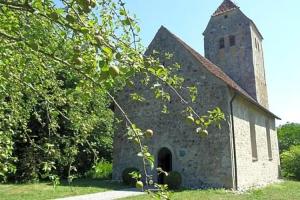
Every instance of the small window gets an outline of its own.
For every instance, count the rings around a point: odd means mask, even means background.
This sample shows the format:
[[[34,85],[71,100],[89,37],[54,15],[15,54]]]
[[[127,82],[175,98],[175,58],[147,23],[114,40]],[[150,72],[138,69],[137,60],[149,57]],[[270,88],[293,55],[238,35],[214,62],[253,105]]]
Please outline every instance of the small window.
[[[228,17],[228,15],[225,15],[224,18],[227,19]]]
[[[256,37],[255,40],[255,46],[258,51],[260,51],[260,46],[258,41]]]
[[[254,117],[251,113],[249,117],[250,129],[251,145],[252,155],[252,159],[253,161],[257,161],[258,160],[257,145],[256,138],[255,121]]]
[[[219,49],[221,49],[225,48],[225,42],[224,38],[221,38],[219,41]]]
[[[235,35],[234,37],[233,35],[229,37],[230,46],[235,46],[236,42],[235,39]]]
[[[265,121],[266,129],[266,134],[267,142],[268,154],[269,160],[272,160],[273,159],[272,154],[272,148],[271,141],[270,128],[270,124],[269,119],[266,118],[266,123]]]
[[[257,39],[255,37],[255,47],[257,50]]]

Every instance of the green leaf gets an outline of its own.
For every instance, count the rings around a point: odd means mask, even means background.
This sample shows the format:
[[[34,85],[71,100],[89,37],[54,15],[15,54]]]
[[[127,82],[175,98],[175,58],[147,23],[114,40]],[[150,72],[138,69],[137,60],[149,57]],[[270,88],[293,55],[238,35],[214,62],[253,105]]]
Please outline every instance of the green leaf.
[[[140,95],[136,93],[131,93],[130,95],[131,99],[135,101],[142,102],[146,100],[145,98]]]
[[[102,47],[102,49],[104,53],[107,57],[106,56],[107,60],[112,60],[113,56],[113,52],[112,49],[106,46],[104,47]]]
[[[108,62],[104,60],[100,60],[99,63],[99,68],[102,70],[100,71],[107,72],[109,71],[109,67]]]
[[[165,114],[168,114],[169,112],[168,107],[165,105],[163,105],[163,108],[161,112]]]
[[[127,26],[131,25],[132,21],[131,19],[127,18],[124,20],[122,20],[122,24]]]
[[[127,12],[126,14],[126,10],[122,9],[120,9],[119,13],[121,14],[119,15],[126,16]]]
[[[192,87],[187,87],[189,91],[192,102],[195,102],[198,94],[198,91],[196,87],[194,86],[190,86]]]

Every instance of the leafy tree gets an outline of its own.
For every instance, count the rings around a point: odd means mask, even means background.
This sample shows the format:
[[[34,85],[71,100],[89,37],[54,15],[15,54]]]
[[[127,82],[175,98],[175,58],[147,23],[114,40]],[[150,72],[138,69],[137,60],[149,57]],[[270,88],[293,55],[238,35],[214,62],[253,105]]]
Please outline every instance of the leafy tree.
[[[283,125],[278,128],[278,135],[280,152],[286,151],[290,149],[290,147],[296,145],[300,145],[300,124],[294,123],[288,123],[284,125]]]
[[[193,86],[189,87],[191,95],[186,101],[180,94],[182,79],[172,73],[178,67],[174,66],[162,67],[157,59],[143,56],[144,49],[140,43],[138,36],[139,28],[135,18],[128,13],[122,0],[21,0],[17,1],[9,0],[0,0],[0,134],[0,179],[5,180],[8,174],[16,172],[16,163],[24,164],[20,158],[15,157],[14,151],[21,151],[25,145],[27,151],[23,153],[30,159],[24,162],[28,164],[35,163],[34,167],[38,169],[38,177],[49,177],[56,185],[59,181],[59,171],[66,171],[67,177],[70,181],[75,177],[71,174],[77,170],[78,155],[83,152],[91,152],[96,155],[96,148],[93,139],[101,121],[106,118],[109,106],[113,103],[122,115],[128,126],[130,140],[135,140],[140,150],[139,155],[145,168],[141,175],[145,178],[147,184],[152,182],[152,177],[146,170],[147,165],[153,166],[154,158],[143,143],[143,139],[145,131],[138,128],[128,117],[126,112],[114,97],[118,90],[122,89],[125,85],[132,82],[134,76],[138,77],[143,83],[151,88],[156,81],[162,84],[153,91],[156,97],[164,102],[170,100],[171,96],[163,87],[167,87],[178,96],[186,107],[186,114],[197,127],[197,134],[205,133],[208,126],[224,118],[219,108],[211,111],[205,116],[200,116],[194,111],[192,103],[195,99],[196,92]],[[132,94],[133,99],[144,100],[137,94]],[[166,194],[165,187],[154,184]],[[166,104],[163,111],[167,112]]]
[[[293,146],[288,150],[283,152],[280,157],[281,157],[281,164],[283,175],[284,177],[298,179],[296,180],[300,180],[300,145],[296,145],[298,146]]]

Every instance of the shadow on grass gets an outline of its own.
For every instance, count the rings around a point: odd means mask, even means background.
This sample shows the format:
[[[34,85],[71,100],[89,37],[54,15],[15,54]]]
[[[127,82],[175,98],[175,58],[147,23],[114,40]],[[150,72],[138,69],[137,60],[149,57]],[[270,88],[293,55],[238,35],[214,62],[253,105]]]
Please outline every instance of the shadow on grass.
[[[214,187],[206,188],[189,188],[181,187],[181,188],[173,190],[169,190],[173,193],[177,193],[194,192],[209,193],[220,194],[225,194],[232,193],[232,190],[223,188],[212,188]]]
[[[117,190],[129,188],[129,186],[117,181],[108,180],[94,179],[90,179],[87,178],[83,179],[76,179],[72,181],[73,182],[69,184],[66,180],[62,180],[60,184],[60,186],[68,186],[76,188],[77,187],[86,187],[101,188],[111,190]]]

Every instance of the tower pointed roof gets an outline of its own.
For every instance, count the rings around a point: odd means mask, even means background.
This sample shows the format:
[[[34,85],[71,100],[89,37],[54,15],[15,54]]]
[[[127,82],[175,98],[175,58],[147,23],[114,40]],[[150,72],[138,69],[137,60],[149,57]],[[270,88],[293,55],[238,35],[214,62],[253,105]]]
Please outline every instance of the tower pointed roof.
[[[213,16],[216,16],[232,10],[240,8],[237,5],[230,0],[224,0],[223,2],[214,13]]]

